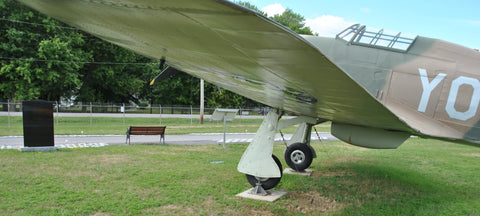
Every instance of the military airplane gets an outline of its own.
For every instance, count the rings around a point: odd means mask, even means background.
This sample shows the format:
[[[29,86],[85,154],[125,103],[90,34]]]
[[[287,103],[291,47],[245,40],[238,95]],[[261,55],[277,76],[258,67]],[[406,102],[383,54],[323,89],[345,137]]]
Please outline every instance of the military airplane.
[[[369,148],[388,149],[396,148],[412,135],[440,139],[445,139],[478,146],[480,142],[479,104],[480,100],[480,55],[478,51],[440,40],[417,36],[411,37],[379,31],[371,31],[361,24],[352,25],[333,38],[300,35],[258,13],[225,0],[54,0],[19,0],[25,4],[43,13],[105,40],[152,58],[161,59],[172,68],[204,79],[209,82],[272,107],[238,164],[238,170],[246,174],[250,185],[268,189],[275,187],[282,177],[281,163],[272,154],[276,130],[296,124],[300,124],[285,152],[285,159],[288,165],[296,170],[303,170],[309,167],[316,154],[310,143],[311,126],[327,121],[332,121],[331,131],[334,136],[350,144]],[[295,113],[297,118],[279,121],[284,112]]]

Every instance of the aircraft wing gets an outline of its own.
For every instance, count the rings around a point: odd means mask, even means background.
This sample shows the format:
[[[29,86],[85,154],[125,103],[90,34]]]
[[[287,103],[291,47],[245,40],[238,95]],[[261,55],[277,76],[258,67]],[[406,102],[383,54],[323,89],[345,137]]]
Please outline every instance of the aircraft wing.
[[[146,56],[158,59],[164,57],[168,65],[222,87],[270,106],[295,113],[299,115],[314,117],[357,125],[413,132],[413,130],[375,99],[362,87],[353,80],[317,49],[299,35],[277,23],[257,13],[228,1],[216,0],[121,0],[117,1],[101,0],[20,0],[25,4],[61,21],[78,28],[98,37]]]

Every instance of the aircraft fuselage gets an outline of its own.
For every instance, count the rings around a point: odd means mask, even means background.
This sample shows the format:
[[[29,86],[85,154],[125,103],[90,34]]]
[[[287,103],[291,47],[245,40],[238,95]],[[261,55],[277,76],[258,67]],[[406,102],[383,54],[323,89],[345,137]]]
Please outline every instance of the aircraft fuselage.
[[[341,39],[303,36],[315,46],[340,68],[370,93],[374,97],[407,124],[418,130],[419,134],[425,134],[437,137],[446,137],[456,139],[465,139],[472,142],[480,141],[480,116],[479,112],[480,96],[480,52],[454,44],[439,40],[421,37],[417,37],[408,50],[401,52],[351,44]]]

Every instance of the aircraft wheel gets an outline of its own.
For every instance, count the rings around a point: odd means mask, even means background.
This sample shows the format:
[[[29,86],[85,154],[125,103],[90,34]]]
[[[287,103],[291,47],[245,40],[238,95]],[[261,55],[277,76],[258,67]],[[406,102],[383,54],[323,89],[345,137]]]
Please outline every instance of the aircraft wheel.
[[[285,152],[285,160],[288,165],[288,166],[297,171],[302,171],[309,167],[311,164],[313,159],[313,155],[312,151],[309,146],[303,143],[295,143],[288,146]]]
[[[281,177],[277,178],[261,178],[246,174],[247,181],[254,187],[255,187],[258,180],[260,180],[262,184],[263,189],[268,190],[273,188],[278,185],[282,177]],[[272,157],[276,163],[280,171],[281,175],[282,176],[283,174],[283,168],[281,163],[279,159],[274,155],[272,155]]]

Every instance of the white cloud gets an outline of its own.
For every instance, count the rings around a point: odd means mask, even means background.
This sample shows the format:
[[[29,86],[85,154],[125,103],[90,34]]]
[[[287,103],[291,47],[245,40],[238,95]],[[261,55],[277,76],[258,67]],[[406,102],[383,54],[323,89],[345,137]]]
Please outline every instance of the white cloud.
[[[283,13],[286,10],[281,4],[277,3],[276,4],[272,4],[265,7],[261,9],[263,12],[267,13],[268,16],[273,16],[278,14],[279,15]]]
[[[334,37],[343,30],[348,27],[356,23],[350,22],[349,22],[340,17],[333,16],[329,15],[322,15],[321,17],[317,17],[312,19],[308,18],[306,18],[305,22],[306,26],[310,27],[311,30],[316,33],[320,36],[330,37]]]

